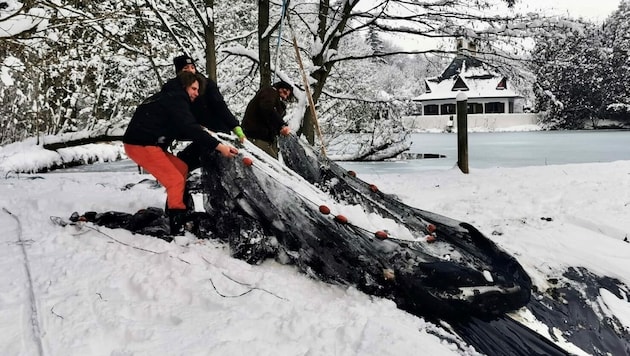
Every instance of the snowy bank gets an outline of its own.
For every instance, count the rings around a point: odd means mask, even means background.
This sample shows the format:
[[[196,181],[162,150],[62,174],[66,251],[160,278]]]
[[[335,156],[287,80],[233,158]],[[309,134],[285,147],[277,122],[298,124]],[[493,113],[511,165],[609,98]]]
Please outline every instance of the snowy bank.
[[[0,211],[3,275],[0,279],[0,346],[6,355],[35,355],[39,346],[47,355],[325,355],[409,355],[421,353],[435,355],[473,355],[477,353],[443,327],[401,311],[391,301],[371,297],[352,289],[314,281],[293,268],[270,261],[256,267],[232,258],[224,245],[212,240],[199,241],[189,234],[170,244],[158,239],[107,228],[60,226],[51,221],[50,216],[68,217],[73,211],[133,211],[150,206],[163,206],[164,192],[141,183],[124,191],[125,185],[152,177],[128,172],[108,173],[65,173],[11,176],[0,181]],[[568,267],[584,267],[596,274],[617,279],[629,286],[630,244],[624,241],[630,234],[630,160],[607,163],[495,169],[474,169],[466,176],[455,170],[359,177],[387,192],[397,194],[407,204],[471,223],[522,263],[541,293],[562,283]],[[602,289],[596,303],[606,316],[616,316],[626,332],[630,332],[630,296],[624,291]],[[514,315],[545,332],[544,324],[518,312]],[[565,343],[567,348],[578,354],[589,354]]]

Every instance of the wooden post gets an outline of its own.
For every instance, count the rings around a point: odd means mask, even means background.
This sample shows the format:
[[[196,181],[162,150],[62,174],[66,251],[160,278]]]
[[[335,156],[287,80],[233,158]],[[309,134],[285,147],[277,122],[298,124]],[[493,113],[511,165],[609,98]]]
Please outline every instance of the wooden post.
[[[467,95],[460,91],[456,97],[457,126],[458,148],[458,166],[463,173],[467,174],[469,173],[468,158],[468,147],[467,124]]]

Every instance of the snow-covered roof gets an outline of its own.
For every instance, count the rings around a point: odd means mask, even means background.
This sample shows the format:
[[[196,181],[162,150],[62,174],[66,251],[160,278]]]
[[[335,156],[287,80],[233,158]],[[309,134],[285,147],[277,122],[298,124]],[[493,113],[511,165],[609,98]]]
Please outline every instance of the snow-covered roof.
[[[521,97],[508,87],[508,83],[507,78],[489,69],[487,65],[475,58],[463,55],[458,55],[449,65],[440,76],[429,78],[425,80],[426,88],[426,92],[413,100],[417,101],[421,101],[445,99],[454,99],[460,91],[465,92],[468,98],[512,98]]]

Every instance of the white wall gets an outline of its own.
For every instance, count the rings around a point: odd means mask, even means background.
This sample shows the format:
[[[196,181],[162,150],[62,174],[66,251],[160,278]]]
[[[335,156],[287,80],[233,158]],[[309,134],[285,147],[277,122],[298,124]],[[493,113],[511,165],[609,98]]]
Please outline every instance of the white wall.
[[[471,114],[467,116],[468,127],[472,129],[477,128],[490,130],[507,128],[516,126],[535,125],[539,123],[539,119],[538,114],[528,113],[517,113],[513,114]],[[446,130],[449,125],[451,115],[429,115],[427,116],[407,116],[403,117],[403,125],[409,129],[413,129],[432,130],[430,129]],[[452,115],[453,120],[452,125],[453,129],[457,127],[457,120],[455,115]]]

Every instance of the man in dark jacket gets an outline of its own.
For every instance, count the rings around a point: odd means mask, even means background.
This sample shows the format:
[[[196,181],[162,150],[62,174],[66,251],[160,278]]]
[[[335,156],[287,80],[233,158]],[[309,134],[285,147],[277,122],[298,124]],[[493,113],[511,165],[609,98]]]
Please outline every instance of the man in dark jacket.
[[[198,75],[204,79],[205,88],[200,94],[199,98],[192,103],[191,108],[192,113],[198,124],[203,126],[212,131],[226,133],[234,132],[243,143],[246,139],[240,126],[238,121],[229,109],[215,82],[208,78],[203,77],[196,69],[196,65],[191,57],[187,55],[179,55],[172,60],[175,67],[176,75],[184,71]],[[178,157],[188,164],[189,172],[201,166],[200,157],[203,147],[193,142],[177,154]]]
[[[244,132],[251,141],[253,143],[273,157],[277,159],[279,150],[277,143],[277,134],[290,135],[290,130],[283,118],[286,112],[286,106],[285,102],[292,95],[293,89],[291,85],[283,81],[272,84],[273,86],[260,89],[249,103],[246,109],[242,124]]]
[[[166,188],[167,196],[167,208],[170,221],[171,235],[182,234],[186,210],[184,199],[185,182],[188,174],[189,168],[185,162],[168,152],[167,149],[174,140],[191,140],[197,145],[207,150],[216,150],[226,157],[234,157],[238,152],[236,148],[221,143],[196,122],[190,109],[191,103],[195,101],[199,94],[200,79],[194,74],[187,72],[183,72],[175,78],[167,82],[159,93],[155,94],[144,101],[136,110],[123,137],[124,148],[127,156],[152,175]]]

